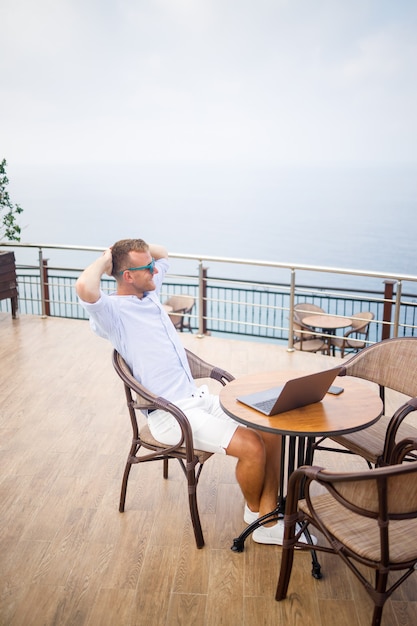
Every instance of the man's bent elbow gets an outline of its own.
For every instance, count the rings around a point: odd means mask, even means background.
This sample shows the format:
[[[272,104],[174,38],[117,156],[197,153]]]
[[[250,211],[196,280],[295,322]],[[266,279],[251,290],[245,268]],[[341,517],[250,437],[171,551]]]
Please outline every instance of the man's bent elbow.
[[[100,297],[100,292],[94,289],[89,288],[87,284],[80,277],[75,284],[75,289],[78,296],[82,301],[92,304],[98,301]]]

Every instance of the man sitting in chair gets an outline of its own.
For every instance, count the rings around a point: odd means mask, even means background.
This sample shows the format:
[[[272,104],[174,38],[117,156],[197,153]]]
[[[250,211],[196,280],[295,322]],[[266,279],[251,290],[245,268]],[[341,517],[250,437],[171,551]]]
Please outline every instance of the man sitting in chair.
[[[156,395],[164,397],[178,406],[188,418],[192,429],[195,448],[210,452],[227,454],[237,458],[236,477],[245,499],[244,519],[247,524],[255,521],[259,516],[270,512],[276,508],[279,480],[281,445],[281,436],[257,431],[238,424],[223,412],[217,396],[209,393],[207,387],[196,387],[190,371],[186,354],[175,328],[159,299],[162,282],[168,268],[168,253],[163,246],[149,245],[140,239],[125,239],[117,242],[82,272],[76,283],[76,290],[82,305],[89,314],[92,328],[96,334],[109,340],[129,365],[136,379]],[[181,435],[177,422],[172,415],[162,410],[155,410],[148,415],[149,427],[154,438],[165,444],[175,444]],[[256,542],[281,545],[283,537],[283,521],[255,529],[252,537]],[[113,275],[117,284],[117,291],[111,295],[101,292],[100,281],[103,274]]]

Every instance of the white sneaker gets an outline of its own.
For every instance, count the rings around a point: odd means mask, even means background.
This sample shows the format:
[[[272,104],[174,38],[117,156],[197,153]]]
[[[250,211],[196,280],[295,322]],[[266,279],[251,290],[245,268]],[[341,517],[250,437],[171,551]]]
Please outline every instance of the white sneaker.
[[[250,524],[254,522],[258,519],[259,514],[260,513],[251,511],[246,503],[245,502],[244,515],[244,521],[246,524]]]
[[[253,541],[264,544],[273,544],[282,546],[284,533],[284,522],[280,519],[275,525],[270,527],[262,526],[256,528],[252,534]]]
[[[283,520],[279,520],[275,525],[270,527],[262,526],[256,528],[252,534],[253,540],[258,543],[280,545],[281,547],[283,543],[284,531],[284,524]],[[308,542],[304,534],[300,538],[298,542],[308,544]],[[311,540],[313,545],[317,545],[317,538],[311,534]]]

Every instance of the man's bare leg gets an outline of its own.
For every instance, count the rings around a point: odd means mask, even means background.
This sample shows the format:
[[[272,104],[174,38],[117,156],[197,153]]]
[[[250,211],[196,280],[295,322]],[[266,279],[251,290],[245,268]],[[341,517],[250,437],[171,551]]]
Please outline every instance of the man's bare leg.
[[[236,457],[238,459],[236,467],[236,477],[245,499],[250,509],[254,511],[258,511],[260,506],[265,482],[266,456],[266,446],[261,436],[256,432],[248,428],[239,427],[232,438],[226,451],[228,455]]]
[[[265,465],[265,472],[264,483],[260,501],[259,511],[259,515],[262,516],[276,509],[278,497],[278,493],[280,478],[281,461],[282,439],[280,435],[264,432],[260,432],[261,436],[264,442],[266,458]],[[276,522],[272,522],[274,525]]]

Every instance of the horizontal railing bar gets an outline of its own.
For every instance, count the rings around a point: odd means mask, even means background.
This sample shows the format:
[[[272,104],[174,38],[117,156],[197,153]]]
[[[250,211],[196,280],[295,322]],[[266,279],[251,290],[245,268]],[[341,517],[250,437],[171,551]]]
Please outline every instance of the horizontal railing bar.
[[[265,267],[303,271],[360,276],[372,278],[384,278],[389,280],[417,282],[417,276],[413,275],[371,271],[315,265],[310,265],[285,262],[280,262],[252,259],[246,259],[230,257],[222,257],[197,254],[189,254],[170,252],[170,257],[185,260],[194,260],[202,263],[203,261],[221,263],[225,263],[243,265],[255,265],[261,267]],[[0,246],[44,249],[67,250],[78,250],[84,252],[103,252],[106,248],[102,247],[71,245],[41,244],[32,243],[32,244],[17,242],[0,242]]]

